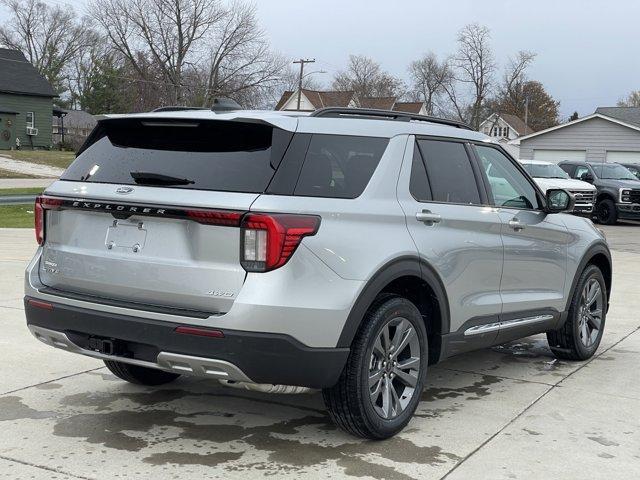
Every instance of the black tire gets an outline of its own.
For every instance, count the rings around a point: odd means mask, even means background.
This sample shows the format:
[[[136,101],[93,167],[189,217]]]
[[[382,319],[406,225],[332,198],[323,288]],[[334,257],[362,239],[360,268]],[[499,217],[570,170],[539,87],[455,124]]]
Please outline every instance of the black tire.
[[[162,385],[173,381],[181,375],[160,370],[133,365],[117,361],[112,361],[104,360],[106,366],[113,374],[121,379],[133,384],[152,386]]]
[[[356,436],[371,439],[382,439],[391,437],[403,429],[409,422],[418,405],[425,382],[428,359],[428,349],[427,334],[424,321],[419,311],[414,304],[402,297],[386,294],[377,298],[367,312],[353,342],[347,363],[336,385],[323,390],[323,397],[331,418],[342,429]],[[411,378],[415,385],[411,387],[398,375],[397,370],[386,362],[392,373],[384,373],[385,380],[380,379],[375,388],[369,386],[370,369],[377,368],[379,373],[385,370],[379,363],[374,367],[374,344],[378,345],[384,328],[393,333],[390,344],[394,345],[395,336],[402,323],[392,326],[398,319],[407,320],[414,331],[405,330],[407,337],[411,336],[411,354],[409,358],[415,358],[414,352],[419,351],[419,363]],[[375,406],[371,396],[371,388],[377,391],[380,386],[381,402],[384,402],[384,392],[390,392],[393,388],[395,393],[387,396],[389,403],[399,406],[401,401],[407,401],[398,414],[392,413],[393,418],[384,418],[376,410],[385,407]],[[400,348],[400,355],[394,357],[393,366],[407,362],[406,355],[408,346]],[[391,387],[385,390],[384,382]],[[412,390],[411,395],[407,394],[407,389]]]
[[[614,225],[617,223],[618,217],[616,206],[613,200],[609,199],[603,199],[597,203],[596,208],[596,217],[599,223],[609,225]]]
[[[597,349],[601,341],[606,321],[607,300],[607,292],[604,278],[599,268],[594,265],[588,265],[582,273],[574,291],[567,319],[562,327],[558,330],[547,332],[547,339],[551,350],[557,358],[567,360],[585,360],[591,358]],[[581,337],[581,314],[582,298],[585,287],[592,281],[597,281],[602,294],[600,326],[596,335],[588,335],[592,343],[587,346],[583,340],[584,333]],[[586,328],[590,328],[589,321]]]

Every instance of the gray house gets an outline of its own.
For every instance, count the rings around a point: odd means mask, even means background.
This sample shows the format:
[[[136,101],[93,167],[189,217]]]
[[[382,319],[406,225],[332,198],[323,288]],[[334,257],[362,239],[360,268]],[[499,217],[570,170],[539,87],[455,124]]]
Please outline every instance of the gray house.
[[[509,142],[520,146],[520,158],[542,160],[557,163],[564,160],[582,160],[604,162],[640,163],[640,107],[600,107],[592,114],[583,118],[524,136]]]

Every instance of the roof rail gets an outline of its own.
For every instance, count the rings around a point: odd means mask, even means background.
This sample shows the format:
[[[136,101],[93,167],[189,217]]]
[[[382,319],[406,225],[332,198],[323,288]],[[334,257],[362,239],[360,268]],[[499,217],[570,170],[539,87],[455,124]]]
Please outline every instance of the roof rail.
[[[435,117],[410,113],[406,112],[386,110],[342,107],[327,107],[316,110],[309,115],[315,117],[344,118],[355,117],[401,121],[419,121],[446,125],[464,129],[473,130],[470,126],[463,122]]]
[[[178,111],[199,110],[206,110],[206,108],[201,107],[179,106],[162,106],[164,107],[159,107],[151,111],[154,112],[173,112]]]

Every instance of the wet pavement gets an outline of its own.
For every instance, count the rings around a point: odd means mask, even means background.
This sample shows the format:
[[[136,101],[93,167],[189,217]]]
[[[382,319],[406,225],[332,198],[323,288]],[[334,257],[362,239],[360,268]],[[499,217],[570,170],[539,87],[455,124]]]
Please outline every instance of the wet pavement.
[[[327,418],[320,394],[270,395],[223,387],[211,381],[183,378],[159,389],[128,385],[110,374],[99,361],[51,349],[37,342],[26,330],[22,305],[22,273],[35,248],[32,230],[0,229],[0,438],[0,478],[85,479],[124,478],[156,479],[191,478],[386,478],[390,479],[437,478],[461,479],[588,478],[640,478],[640,304],[640,226],[606,227],[614,249],[614,293],[602,345],[591,362],[560,362],[551,355],[543,336],[530,337],[503,346],[462,355],[431,368],[428,385],[416,415],[404,432],[392,439],[380,442],[362,441],[337,430]]]

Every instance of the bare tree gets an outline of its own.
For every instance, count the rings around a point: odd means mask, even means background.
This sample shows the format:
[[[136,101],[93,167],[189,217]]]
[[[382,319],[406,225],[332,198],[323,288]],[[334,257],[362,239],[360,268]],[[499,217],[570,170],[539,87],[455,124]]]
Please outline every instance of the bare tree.
[[[169,88],[169,102],[179,104],[183,102],[183,73],[197,58],[197,48],[199,43],[215,25],[221,21],[226,13],[217,0],[94,0],[88,8],[93,18],[100,24],[116,50],[120,52],[144,79],[145,69],[139,58],[152,60],[161,73],[163,80]]]
[[[402,81],[383,70],[380,64],[368,57],[360,55],[350,55],[347,69],[337,73],[333,82],[333,89],[341,91],[354,91],[357,97],[363,98],[368,97],[385,97],[400,96],[404,94],[405,87]]]
[[[78,18],[71,7],[50,6],[37,0],[0,0],[9,10],[11,19],[0,27],[0,44],[10,48],[21,50],[27,58],[50,83],[57,89],[61,89],[65,75],[65,69],[78,53],[91,44],[94,38],[86,20]]]
[[[270,51],[270,47],[263,30],[259,28],[255,5],[246,4],[236,1],[231,4],[221,17],[220,23],[207,41],[207,49],[210,53],[205,63],[206,81],[206,90],[203,100],[203,105],[209,105],[215,96],[230,96],[246,106],[263,106],[266,100],[271,96],[272,90],[281,86],[288,71],[289,60]]]
[[[425,102],[425,109],[429,115],[439,113],[442,109],[439,104],[439,100],[442,95],[446,94],[446,85],[452,81],[453,73],[447,60],[439,61],[435,53],[429,52],[420,59],[412,62],[409,67],[409,71],[413,86],[415,96],[419,99]]]
[[[468,107],[463,109],[456,105],[456,110],[467,110],[468,121],[473,128],[477,129],[482,120],[483,106],[491,91],[493,84],[496,68],[490,43],[490,32],[488,28],[475,23],[467,25],[459,32],[457,40],[458,44],[458,49],[451,62],[455,68],[458,81],[471,87],[471,99]],[[450,93],[448,97],[459,97]]]
[[[626,98],[619,101],[617,105],[621,107],[640,107],[640,90],[636,90],[629,93],[629,94]]]

